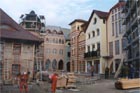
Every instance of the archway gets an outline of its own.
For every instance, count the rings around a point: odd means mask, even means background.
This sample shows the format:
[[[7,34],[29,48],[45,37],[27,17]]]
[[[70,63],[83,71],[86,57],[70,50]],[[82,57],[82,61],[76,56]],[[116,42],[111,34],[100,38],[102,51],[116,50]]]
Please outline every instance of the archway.
[[[67,62],[67,71],[70,72],[70,62]]]
[[[55,58],[52,63],[52,69],[55,70],[57,69],[57,62]]]
[[[64,66],[63,60],[60,60],[58,64],[58,68],[59,70],[63,70]]]
[[[47,70],[49,70],[51,62],[48,58],[46,61],[45,68]]]

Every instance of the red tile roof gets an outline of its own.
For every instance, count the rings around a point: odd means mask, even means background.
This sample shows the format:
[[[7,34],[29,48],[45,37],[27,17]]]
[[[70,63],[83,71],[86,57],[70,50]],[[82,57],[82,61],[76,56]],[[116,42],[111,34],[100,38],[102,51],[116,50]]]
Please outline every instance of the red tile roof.
[[[43,41],[41,39],[35,36],[29,32],[25,30],[18,24],[9,16],[0,8],[0,38],[15,39],[21,40],[36,41],[38,42]],[[5,25],[9,27],[10,28],[5,28],[1,26]]]

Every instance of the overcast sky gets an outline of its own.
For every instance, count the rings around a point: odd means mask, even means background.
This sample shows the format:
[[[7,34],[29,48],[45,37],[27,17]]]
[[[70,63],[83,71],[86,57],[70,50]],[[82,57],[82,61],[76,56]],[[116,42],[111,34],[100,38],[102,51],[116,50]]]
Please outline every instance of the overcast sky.
[[[34,10],[36,14],[40,15],[44,15],[46,19],[46,25],[51,25],[60,26],[66,28],[71,28],[69,27],[71,26],[67,25],[75,19],[81,19],[88,20],[90,16],[91,13],[94,9],[104,11],[109,11],[110,8],[118,2],[118,0],[0,0],[0,7],[11,17],[17,22],[19,23],[19,18],[21,15],[22,14],[27,14],[32,10]]]

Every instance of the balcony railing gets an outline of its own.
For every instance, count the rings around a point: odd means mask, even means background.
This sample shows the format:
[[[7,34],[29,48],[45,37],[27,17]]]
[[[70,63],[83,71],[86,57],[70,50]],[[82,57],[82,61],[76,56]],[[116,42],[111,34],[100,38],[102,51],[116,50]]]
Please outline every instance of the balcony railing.
[[[85,53],[84,54],[84,58],[87,58],[100,56],[100,51],[93,51]]]

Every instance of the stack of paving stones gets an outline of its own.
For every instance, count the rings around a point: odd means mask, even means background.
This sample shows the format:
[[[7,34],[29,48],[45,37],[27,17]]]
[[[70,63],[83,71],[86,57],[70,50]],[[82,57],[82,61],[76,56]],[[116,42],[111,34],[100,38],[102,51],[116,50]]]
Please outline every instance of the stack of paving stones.
[[[67,73],[68,80],[67,83],[67,88],[76,88],[76,84],[75,86],[76,80],[76,75],[75,77],[74,73]]]

